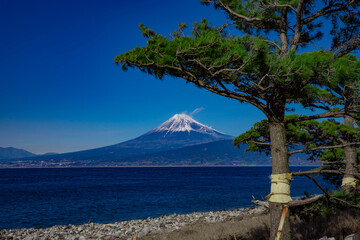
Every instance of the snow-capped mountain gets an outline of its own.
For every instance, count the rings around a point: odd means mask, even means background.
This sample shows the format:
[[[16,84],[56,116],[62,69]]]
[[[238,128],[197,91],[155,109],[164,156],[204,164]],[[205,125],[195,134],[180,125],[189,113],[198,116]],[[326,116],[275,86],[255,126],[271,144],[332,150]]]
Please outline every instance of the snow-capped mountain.
[[[157,132],[163,133],[165,137],[172,134],[179,132],[186,132],[190,134],[192,133],[190,132],[195,132],[205,134],[207,134],[217,138],[228,138],[229,136],[213,129],[212,128],[198,122],[188,115],[183,113],[184,114],[177,114],[172,117],[168,120],[156,128],[152,130],[147,134],[149,134]]]
[[[103,162],[113,161],[118,162],[126,158],[138,156],[144,154],[153,153],[163,151],[172,150],[194,145],[208,143],[221,140],[232,140],[234,137],[224,134],[196,121],[188,115],[184,114],[176,114],[159,126],[148,132],[134,139],[113,145],[99,148],[82,151],[46,156],[37,156],[31,159],[36,161],[69,162],[75,163],[81,161],[91,162],[92,166]]]
[[[221,140],[229,140],[235,138],[215,130],[205,125],[198,122],[188,115],[184,114],[176,114],[165,122],[159,126],[145,134],[139,137],[124,143],[129,146],[140,146],[145,149],[149,148],[154,149],[173,149],[188,146],[205,143]]]
[[[244,153],[245,145],[238,149],[233,146],[232,141],[233,137],[217,131],[210,127],[196,121],[188,115],[184,114],[177,114],[159,126],[139,137],[128,141],[105,147],[75,152],[54,155],[36,156],[18,159],[10,159],[0,161],[0,167],[49,167],[98,166],[173,166],[196,165],[262,165],[271,164],[271,159],[264,154],[254,153]],[[309,163],[301,158],[292,163],[300,165]]]

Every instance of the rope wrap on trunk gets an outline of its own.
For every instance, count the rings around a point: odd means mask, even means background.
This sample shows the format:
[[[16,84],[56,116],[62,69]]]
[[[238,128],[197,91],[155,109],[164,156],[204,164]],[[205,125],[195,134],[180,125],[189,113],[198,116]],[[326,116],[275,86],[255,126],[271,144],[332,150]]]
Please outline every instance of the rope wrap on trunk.
[[[270,202],[282,203],[286,203],[292,201],[290,194],[290,183],[292,179],[292,174],[290,173],[285,173],[281,174],[273,174],[270,176],[271,180],[271,193],[266,197],[268,198]]]
[[[352,177],[346,177],[342,179],[342,186],[351,186],[352,188],[356,188],[356,187],[358,180],[356,178]]]

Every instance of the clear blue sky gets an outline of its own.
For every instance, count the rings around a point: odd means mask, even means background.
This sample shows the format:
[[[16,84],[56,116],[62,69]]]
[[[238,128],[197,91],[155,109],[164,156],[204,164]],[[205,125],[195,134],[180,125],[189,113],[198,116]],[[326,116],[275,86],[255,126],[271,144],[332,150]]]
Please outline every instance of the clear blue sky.
[[[176,28],[178,23],[186,21],[189,25],[206,17],[213,25],[219,25],[227,21],[223,13],[200,4],[200,0],[167,1],[163,0],[109,1],[29,0],[1,0],[0,5],[1,56],[0,63],[0,147],[13,147],[22,148],[35,153],[76,151],[118,143],[138,136],[154,128],[175,114],[186,111],[191,112],[197,108],[205,109],[195,115],[195,119],[225,133],[236,136],[251,127],[253,123],[265,118],[261,112],[248,104],[241,104],[236,101],[215,95],[195,87],[181,79],[166,79],[160,81],[137,70],[122,71],[120,66],[114,64],[114,56],[138,46],[144,46],[146,41],[138,30],[138,24],[142,22],[159,33],[168,35]]]

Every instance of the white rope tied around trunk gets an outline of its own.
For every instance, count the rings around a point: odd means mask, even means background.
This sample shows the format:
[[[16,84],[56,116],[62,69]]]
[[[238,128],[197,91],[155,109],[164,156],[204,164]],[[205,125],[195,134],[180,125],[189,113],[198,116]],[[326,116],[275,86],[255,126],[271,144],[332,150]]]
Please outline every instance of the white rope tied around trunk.
[[[266,197],[268,198],[270,202],[281,203],[286,203],[292,201],[290,194],[290,183],[292,179],[292,174],[290,173],[285,173],[281,174],[273,174],[270,176],[271,180],[271,193]]]
[[[352,177],[345,177],[347,178],[343,178],[342,181],[342,186],[351,186],[352,188],[356,188],[356,187],[358,180],[356,178]]]

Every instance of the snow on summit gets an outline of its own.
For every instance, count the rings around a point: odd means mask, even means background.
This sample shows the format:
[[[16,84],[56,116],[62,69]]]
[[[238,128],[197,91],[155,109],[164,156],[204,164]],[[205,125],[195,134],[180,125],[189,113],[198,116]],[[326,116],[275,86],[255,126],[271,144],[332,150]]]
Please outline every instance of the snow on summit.
[[[213,136],[224,135],[224,134],[196,121],[190,116],[186,114],[182,113],[183,114],[176,114],[168,120],[156,128],[151,131],[152,132],[166,132],[166,134],[170,134],[176,132],[196,132],[211,135]]]

